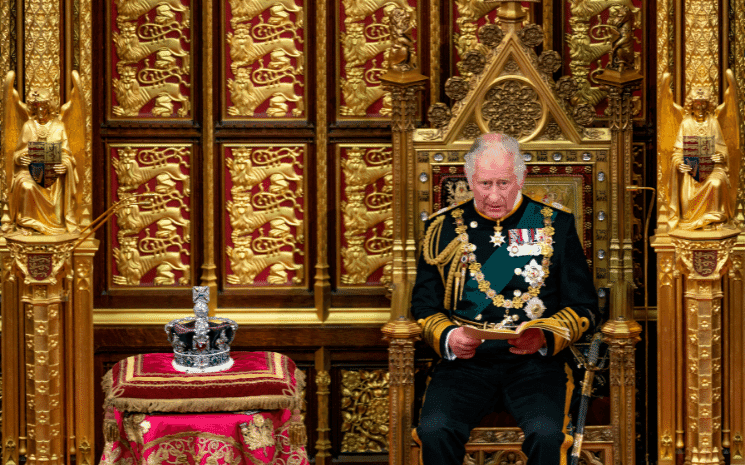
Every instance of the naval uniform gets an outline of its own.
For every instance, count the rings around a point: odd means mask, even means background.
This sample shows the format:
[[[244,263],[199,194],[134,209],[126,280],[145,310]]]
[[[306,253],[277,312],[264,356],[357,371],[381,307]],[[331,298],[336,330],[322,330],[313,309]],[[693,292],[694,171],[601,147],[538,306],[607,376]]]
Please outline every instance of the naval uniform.
[[[522,196],[517,208],[497,222],[476,212],[473,199],[435,215],[425,224],[425,235],[410,311],[423,329],[423,337],[443,358],[434,368],[427,389],[416,434],[421,442],[424,465],[462,465],[471,429],[496,408],[505,408],[515,419],[525,435],[523,447],[531,465],[555,465],[565,463],[572,438],[567,433],[568,411],[573,385],[572,373],[561,351],[596,326],[597,296],[572,215]],[[487,340],[478,347],[472,359],[457,359],[447,345],[448,334],[460,325],[493,327],[501,323],[515,326],[535,318],[551,318],[569,330],[569,340],[545,331],[547,347],[539,353],[520,355],[509,352],[510,345],[504,340]]]

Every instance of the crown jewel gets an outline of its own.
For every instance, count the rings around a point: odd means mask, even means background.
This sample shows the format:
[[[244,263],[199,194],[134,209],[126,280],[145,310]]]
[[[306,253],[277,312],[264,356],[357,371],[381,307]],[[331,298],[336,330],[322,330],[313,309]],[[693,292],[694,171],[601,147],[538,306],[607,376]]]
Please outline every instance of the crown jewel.
[[[165,331],[174,351],[174,358],[172,364],[175,369],[182,372],[199,373],[215,372],[227,370],[233,365],[233,360],[230,356],[230,345],[238,328],[236,322],[227,318],[209,317],[208,312],[209,290],[207,286],[193,286],[194,316],[173,320],[165,325]]]

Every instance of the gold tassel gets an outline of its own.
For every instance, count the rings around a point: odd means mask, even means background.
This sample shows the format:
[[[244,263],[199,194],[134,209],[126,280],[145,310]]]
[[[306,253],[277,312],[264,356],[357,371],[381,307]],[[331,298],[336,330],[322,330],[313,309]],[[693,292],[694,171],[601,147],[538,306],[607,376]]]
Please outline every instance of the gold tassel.
[[[290,444],[294,446],[305,446],[307,442],[306,430],[299,409],[295,409],[293,412],[293,415],[290,420],[289,432],[289,436]]]

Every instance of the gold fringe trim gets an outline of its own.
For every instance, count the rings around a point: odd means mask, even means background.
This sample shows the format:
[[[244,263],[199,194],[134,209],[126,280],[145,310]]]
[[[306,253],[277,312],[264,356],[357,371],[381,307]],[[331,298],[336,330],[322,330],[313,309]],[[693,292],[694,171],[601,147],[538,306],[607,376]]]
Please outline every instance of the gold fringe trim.
[[[306,377],[304,372],[296,367],[295,372],[296,383],[294,395],[274,395],[226,398],[155,399],[145,399],[121,397],[113,392],[113,370],[109,370],[103,378],[101,383],[105,397],[104,407],[112,406],[121,412],[140,412],[144,413],[161,412],[176,412],[185,413],[251,410],[300,409],[304,401],[301,395],[306,385]]]
[[[265,410],[288,409],[294,408],[297,403],[296,398],[285,396],[255,396],[251,397],[217,398],[165,399],[154,399],[116,398],[107,398],[106,403],[113,406],[121,412],[138,412],[142,413],[165,412],[191,413],[200,412],[225,412],[247,410]]]

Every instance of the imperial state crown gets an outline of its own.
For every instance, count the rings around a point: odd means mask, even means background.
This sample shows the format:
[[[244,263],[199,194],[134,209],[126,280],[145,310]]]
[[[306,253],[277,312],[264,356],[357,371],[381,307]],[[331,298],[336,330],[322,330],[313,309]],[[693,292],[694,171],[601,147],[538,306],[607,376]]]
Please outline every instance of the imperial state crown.
[[[230,345],[238,328],[237,323],[231,319],[208,316],[209,288],[205,286],[193,286],[194,316],[173,320],[165,325],[165,330],[174,352],[174,358],[172,364],[175,369],[182,372],[195,373],[217,372],[229,369],[233,364],[233,360],[230,356]]]

